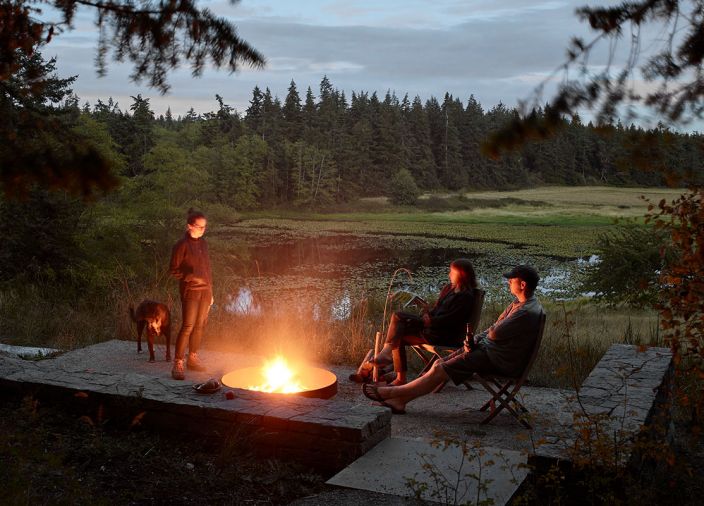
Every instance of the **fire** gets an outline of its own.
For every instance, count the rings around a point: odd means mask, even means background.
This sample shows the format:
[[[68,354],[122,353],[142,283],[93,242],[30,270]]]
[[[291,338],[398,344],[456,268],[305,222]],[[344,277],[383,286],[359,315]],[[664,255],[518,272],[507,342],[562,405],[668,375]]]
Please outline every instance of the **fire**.
[[[305,387],[300,383],[296,377],[296,372],[291,369],[285,359],[281,356],[277,356],[271,361],[266,362],[262,368],[261,372],[264,379],[263,384],[247,387],[251,390],[273,393],[295,393],[305,390]]]

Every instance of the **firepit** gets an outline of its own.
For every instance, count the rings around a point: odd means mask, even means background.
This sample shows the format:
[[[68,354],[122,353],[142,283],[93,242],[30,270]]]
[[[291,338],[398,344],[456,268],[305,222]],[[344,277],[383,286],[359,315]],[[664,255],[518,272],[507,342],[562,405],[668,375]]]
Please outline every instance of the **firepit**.
[[[283,357],[278,357],[273,360],[265,363],[263,367],[250,367],[238,369],[228,373],[222,377],[222,384],[232,388],[236,388],[271,393],[290,394],[305,397],[311,397],[327,399],[337,394],[337,377],[331,372],[320,368],[308,366],[290,366]]]

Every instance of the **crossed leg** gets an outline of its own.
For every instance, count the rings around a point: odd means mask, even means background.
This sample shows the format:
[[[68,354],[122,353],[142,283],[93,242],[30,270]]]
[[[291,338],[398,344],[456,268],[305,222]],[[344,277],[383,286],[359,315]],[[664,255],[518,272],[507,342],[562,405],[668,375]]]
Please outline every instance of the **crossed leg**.
[[[380,397],[390,406],[398,410],[404,410],[407,403],[417,398],[432,392],[441,384],[449,380],[449,377],[443,368],[440,362],[436,361],[428,373],[404,385],[387,387],[378,387],[377,390]]]

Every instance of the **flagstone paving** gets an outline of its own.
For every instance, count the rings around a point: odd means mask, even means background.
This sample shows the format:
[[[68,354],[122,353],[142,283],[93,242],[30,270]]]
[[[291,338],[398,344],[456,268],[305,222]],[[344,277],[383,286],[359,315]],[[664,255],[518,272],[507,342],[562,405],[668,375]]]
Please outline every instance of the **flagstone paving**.
[[[235,399],[226,398],[227,387],[212,395],[196,394],[192,386],[213,377],[218,379],[235,368],[261,365],[262,357],[209,350],[200,353],[209,370],[201,373],[187,372],[186,382],[170,378],[171,364],[164,361],[164,347],[157,345],[155,364],[147,361],[148,353],[136,353],[136,343],[113,340],[37,361],[19,359],[17,351],[0,350],[0,386],[39,395],[110,401],[130,400],[129,408],[145,411],[143,422],[164,429],[191,430],[221,437],[236,431],[250,437],[264,454],[293,458],[327,469],[330,473],[352,464],[329,482],[335,485],[366,490],[367,498],[386,494],[384,504],[394,504],[393,496],[410,502],[408,479],[417,476],[424,480],[420,454],[431,455],[439,469],[450,469],[457,460],[457,448],[451,446],[444,455],[431,445],[431,441],[466,441],[495,456],[497,452],[507,456],[511,465],[497,466],[489,472],[503,471],[503,475],[491,478],[497,485],[486,492],[499,505],[512,495],[522,474],[515,474],[529,458],[569,460],[575,442],[574,413],[604,414],[613,418],[613,425],[635,434],[643,424],[648,423],[666,411],[672,365],[669,350],[658,348],[643,350],[627,345],[613,345],[582,386],[578,400],[574,391],[524,386],[521,391],[522,403],[530,410],[534,429],[530,432],[504,411],[488,425],[480,425],[485,414],[477,410],[487,399],[487,393],[477,384],[474,390],[448,385],[441,393],[428,395],[408,405],[407,415],[393,415],[362,396],[360,386],[347,379],[353,368],[338,366],[326,367],[338,376],[338,393],[333,399],[323,400],[234,390]],[[352,505],[359,496],[344,488],[330,492],[341,505],[347,497]],[[365,473],[365,467],[375,464],[387,474]],[[300,505],[325,502],[324,494]]]

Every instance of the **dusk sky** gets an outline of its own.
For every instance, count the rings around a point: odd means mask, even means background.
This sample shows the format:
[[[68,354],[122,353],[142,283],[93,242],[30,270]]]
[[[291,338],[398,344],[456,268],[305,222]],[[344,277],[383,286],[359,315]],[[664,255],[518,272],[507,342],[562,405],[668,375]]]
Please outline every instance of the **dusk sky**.
[[[215,94],[242,113],[247,109],[253,87],[268,88],[283,101],[291,79],[295,81],[302,99],[309,85],[317,96],[320,80],[327,75],[333,86],[350,96],[352,91],[377,92],[382,97],[390,89],[402,98],[407,92],[411,99],[418,94],[424,101],[433,96],[441,99],[447,91],[464,101],[473,94],[486,110],[501,102],[509,106],[529,97],[535,86],[552,73],[565,59],[566,49],[572,36],[593,37],[585,24],[578,21],[574,11],[586,1],[562,0],[431,0],[342,1],[338,0],[244,0],[233,5],[224,0],[198,3],[233,21],[242,37],[267,58],[265,70],[245,68],[236,74],[208,69],[201,78],[193,78],[188,67],[183,67],[169,74],[170,92],[162,97],[158,91],[129,81],[130,66],[109,61],[107,77],[98,78],[94,64],[97,38],[93,11],[81,10],[72,30],[58,36],[43,51],[45,57],[57,56],[59,76],[79,75],[73,89],[83,103],[113,97],[124,111],[138,93],[149,98],[154,111],[160,115],[170,106],[174,116],[182,115],[192,106],[199,114],[217,109]],[[590,63],[601,66],[606,60],[603,55],[595,54]],[[589,5],[616,3],[601,1]]]

